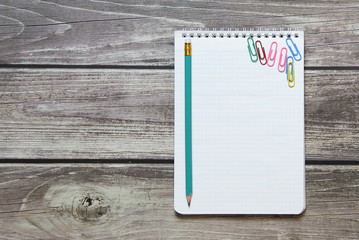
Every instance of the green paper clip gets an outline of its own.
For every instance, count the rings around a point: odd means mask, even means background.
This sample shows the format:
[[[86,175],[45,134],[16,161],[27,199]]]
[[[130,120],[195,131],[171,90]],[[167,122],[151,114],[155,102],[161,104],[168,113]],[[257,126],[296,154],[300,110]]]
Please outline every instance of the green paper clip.
[[[250,37],[247,39],[248,47],[247,45],[251,61],[253,62],[257,62],[258,60],[258,56],[255,44],[253,38],[254,37]],[[251,40],[251,44],[250,42]]]

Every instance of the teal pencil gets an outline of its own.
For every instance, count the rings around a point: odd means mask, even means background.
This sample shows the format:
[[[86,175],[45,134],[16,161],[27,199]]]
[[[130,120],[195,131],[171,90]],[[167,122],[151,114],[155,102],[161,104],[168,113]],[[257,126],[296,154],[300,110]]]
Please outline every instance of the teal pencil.
[[[192,55],[191,42],[188,38],[185,43],[185,154],[186,186],[186,197],[189,208],[190,207],[192,196],[193,195],[192,190],[192,88],[191,84],[192,72]]]

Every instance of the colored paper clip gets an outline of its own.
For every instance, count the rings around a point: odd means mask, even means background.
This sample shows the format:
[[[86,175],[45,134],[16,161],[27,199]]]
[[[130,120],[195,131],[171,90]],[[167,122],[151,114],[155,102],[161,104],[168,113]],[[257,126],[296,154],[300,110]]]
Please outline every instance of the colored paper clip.
[[[294,60],[292,56],[288,56],[286,62],[286,74],[288,71],[288,65],[290,62],[294,62]]]
[[[248,46],[247,45],[251,61],[254,62],[258,61],[258,57],[256,49],[254,42],[253,37],[249,37],[247,40]],[[251,44],[250,42],[251,40]]]
[[[258,39],[255,43],[257,51],[258,56],[259,58],[259,62],[262,64],[260,65],[265,65],[267,64],[267,60],[264,47],[263,46],[262,44]]]
[[[283,72],[286,70],[287,50],[288,52],[287,48],[283,47],[280,52],[280,55],[278,63],[278,70],[279,72]]]
[[[273,67],[274,66],[277,52],[277,48],[278,46],[277,42],[273,41],[271,45],[269,51],[267,59],[267,64],[269,67]]]
[[[296,44],[294,43],[292,39],[288,37],[286,40],[287,45],[293,57],[296,61],[300,61],[302,58],[302,57],[298,49]],[[293,49],[294,47],[295,51],[296,52],[293,52]],[[292,49],[292,45],[293,47]]]
[[[291,89],[292,88],[295,86],[295,75],[294,62],[288,62],[288,64],[287,69],[288,67],[287,73],[287,77],[288,85]]]

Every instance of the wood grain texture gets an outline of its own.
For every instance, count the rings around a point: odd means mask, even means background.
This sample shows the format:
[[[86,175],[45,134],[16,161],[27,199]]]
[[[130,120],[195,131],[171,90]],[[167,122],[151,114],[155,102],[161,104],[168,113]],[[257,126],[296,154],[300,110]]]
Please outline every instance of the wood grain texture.
[[[92,239],[283,239],[313,239],[317,240],[340,239],[359,239],[359,166],[306,166],[306,175],[307,209],[302,216],[202,216],[188,217],[176,215],[173,209],[173,164],[155,165],[88,165],[82,166],[60,165],[3,166],[0,169],[0,184],[1,188],[0,203],[0,235],[8,239],[77,239],[81,238]]]
[[[305,71],[305,129],[306,159],[327,160],[350,160],[359,161],[359,71]]]
[[[1,158],[90,159],[167,159],[173,159],[174,112],[173,91],[174,93],[173,70],[78,70],[54,69],[50,70],[30,69],[17,70],[11,69],[0,69],[0,146]],[[305,71],[306,157],[311,160],[359,160],[359,71],[313,71]]]
[[[26,70],[14,72],[10,70],[0,70],[0,114],[0,151],[3,158],[55,158],[59,159],[70,158],[93,159],[105,158],[116,159],[166,159],[173,154],[173,72],[168,70],[159,71],[143,70],[97,71],[86,70],[82,71],[70,70]]]
[[[359,29],[358,0],[332,1],[319,1],[315,0],[301,1],[270,1],[258,0],[232,1],[228,0],[214,1],[180,1],[158,0],[147,1],[137,0],[133,1],[117,0],[50,0],[44,1],[2,0],[0,4],[0,64],[57,64],[66,65],[70,64],[125,65],[143,65],[160,66],[173,65],[173,31],[185,28],[256,27],[270,28],[277,27],[286,27],[297,28],[305,30],[305,66],[358,66],[357,61],[352,61],[359,58],[359,44],[358,39]]]

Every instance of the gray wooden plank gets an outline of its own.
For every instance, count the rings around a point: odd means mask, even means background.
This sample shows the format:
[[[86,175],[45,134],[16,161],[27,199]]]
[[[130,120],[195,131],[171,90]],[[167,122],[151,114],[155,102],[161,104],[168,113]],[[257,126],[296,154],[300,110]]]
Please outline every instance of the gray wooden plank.
[[[327,160],[359,160],[359,71],[305,71],[305,129],[306,159]]]
[[[359,5],[357,0],[333,1],[319,1],[315,0],[303,1],[232,1],[228,0],[216,1],[179,1],[157,0],[150,1],[100,0],[93,1],[85,0],[74,1],[68,0],[26,1],[18,0],[3,0],[0,4],[0,64],[64,64],[141,65],[164,66],[173,64],[173,31],[185,28],[255,27],[272,28],[286,27],[305,29],[305,60],[306,66],[358,66],[357,61],[359,55],[358,28],[359,17],[358,13]]]
[[[0,184],[1,188],[0,203],[0,235],[8,239],[76,239],[80,238],[93,239],[284,239],[359,239],[359,166],[306,166],[306,178],[307,208],[302,216],[184,216],[176,215],[173,209],[173,164],[151,165],[86,165],[82,166],[68,165],[52,165],[1,165],[0,170]]]
[[[173,131],[174,108],[173,95],[174,89],[173,70],[111,70],[25,69],[20,70],[8,69],[0,69],[0,148],[1,158],[90,159],[173,159]],[[359,71],[321,71],[311,70],[305,72],[305,83],[306,158],[313,160],[359,160]]]
[[[100,158],[123,159],[166,159],[173,154],[173,72],[168,70],[160,71],[143,70],[97,71],[86,70],[82,71],[72,70],[28,70],[18,71],[1,69],[0,77],[0,115],[0,150],[2,158],[48,158],[54,159],[75,158],[96,159]]]

